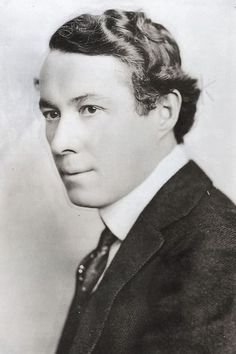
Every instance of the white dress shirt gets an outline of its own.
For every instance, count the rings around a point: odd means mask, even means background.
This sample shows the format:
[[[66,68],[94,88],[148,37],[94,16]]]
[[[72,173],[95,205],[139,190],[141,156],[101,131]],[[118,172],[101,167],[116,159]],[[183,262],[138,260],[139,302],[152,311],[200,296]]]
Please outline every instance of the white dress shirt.
[[[111,205],[100,209],[99,212],[104,223],[112,232],[117,238],[117,240],[111,247],[106,268],[93,290],[95,290],[104,275],[105,272],[118,250],[122,242],[125,238],[143,210],[162,186],[179,170],[189,161],[185,151],[183,145],[176,145],[174,149],[162,160],[148,177],[137,187],[124,197]]]

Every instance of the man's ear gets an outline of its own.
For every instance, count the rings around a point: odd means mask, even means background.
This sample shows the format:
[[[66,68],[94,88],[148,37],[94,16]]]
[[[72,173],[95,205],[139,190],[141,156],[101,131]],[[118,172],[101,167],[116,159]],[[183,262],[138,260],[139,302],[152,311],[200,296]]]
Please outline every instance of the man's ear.
[[[159,131],[163,133],[163,135],[173,129],[178,119],[181,106],[182,102],[182,98],[181,95],[178,90],[175,89],[169,93],[161,98],[158,106],[159,110]]]

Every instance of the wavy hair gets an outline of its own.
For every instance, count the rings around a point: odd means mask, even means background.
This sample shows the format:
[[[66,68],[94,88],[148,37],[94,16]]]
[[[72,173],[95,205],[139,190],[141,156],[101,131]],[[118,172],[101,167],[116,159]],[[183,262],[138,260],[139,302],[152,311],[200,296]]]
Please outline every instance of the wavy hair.
[[[176,89],[179,91],[182,97],[182,103],[178,120],[174,128],[175,137],[178,143],[183,142],[183,137],[190,129],[194,121],[194,117],[196,110],[196,105],[200,94],[200,90],[197,86],[197,80],[184,73],[181,67],[181,60],[179,48],[175,40],[167,29],[160,24],[152,22],[143,12],[138,12],[124,11],[111,9],[106,11],[100,16],[96,15],[84,14],[73,19],[61,26],[52,36],[49,43],[50,49],[56,49],[64,52],[75,53],[80,53],[88,55],[111,55],[117,57],[123,62],[129,65],[132,71],[132,81],[134,90],[134,94],[137,102],[137,110],[140,115],[147,115],[149,111],[155,108],[160,97],[169,93]]]

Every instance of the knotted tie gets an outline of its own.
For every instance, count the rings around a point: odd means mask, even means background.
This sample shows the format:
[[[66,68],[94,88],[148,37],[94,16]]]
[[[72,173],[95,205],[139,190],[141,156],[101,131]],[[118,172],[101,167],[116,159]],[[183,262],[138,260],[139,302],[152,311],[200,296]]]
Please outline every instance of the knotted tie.
[[[110,248],[117,238],[114,236],[108,228],[105,228],[100,237],[97,247],[84,258],[79,265],[76,276],[77,280],[76,289],[76,294],[78,309],[87,301],[89,296],[103,273],[106,267],[108,259]]]
[[[71,346],[79,324],[80,315],[81,311],[85,308],[88,301],[91,293],[105,269],[107,264],[110,248],[111,246],[117,239],[111,232],[107,227],[101,234],[97,247],[84,258],[79,265],[76,274],[76,288],[75,295],[72,302],[64,327],[58,346],[56,353],[59,354],[64,354],[68,353]]]

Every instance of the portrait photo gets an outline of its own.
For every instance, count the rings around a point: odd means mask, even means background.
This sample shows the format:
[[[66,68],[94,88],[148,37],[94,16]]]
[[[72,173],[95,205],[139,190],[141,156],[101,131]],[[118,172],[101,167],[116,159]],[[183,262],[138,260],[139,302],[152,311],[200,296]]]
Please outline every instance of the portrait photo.
[[[0,354],[236,354],[236,108],[236,2],[232,0],[99,0],[80,1],[74,0],[1,0],[0,43],[0,120],[2,136],[0,147],[1,214],[0,281]]]

